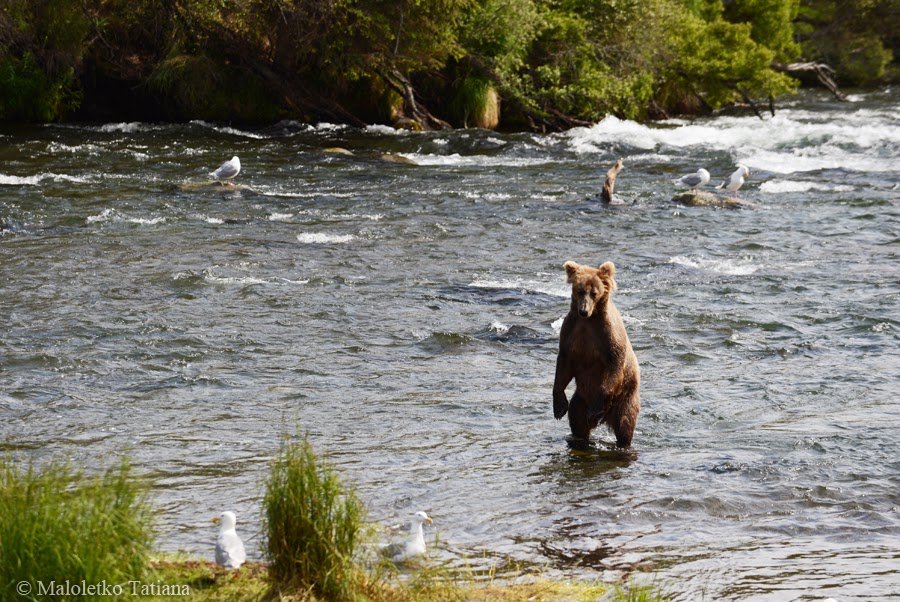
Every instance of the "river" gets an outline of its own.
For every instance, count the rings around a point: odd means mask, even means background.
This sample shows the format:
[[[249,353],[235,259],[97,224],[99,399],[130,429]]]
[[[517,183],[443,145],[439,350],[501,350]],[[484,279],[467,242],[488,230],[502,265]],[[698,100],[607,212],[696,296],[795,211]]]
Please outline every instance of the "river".
[[[557,135],[473,130],[425,133],[288,122],[256,129],[210,124],[69,124],[0,128],[0,410],[3,447],[26,460],[64,457],[95,470],[125,453],[152,486],[160,549],[212,557],[212,515],[234,509],[252,557],[260,558],[260,505],[264,478],[284,436],[301,430],[365,502],[371,520],[391,525],[425,509],[436,521],[426,534],[438,561],[540,569],[552,575],[613,580],[632,574],[663,584],[674,600],[897,600],[900,592],[900,90],[855,93],[847,104],[808,91],[763,120],[743,113],[646,125],[611,118]],[[559,330],[569,296],[562,264],[567,261],[616,264],[619,307],[642,369],[642,410],[631,450],[621,451],[603,428],[589,447],[570,445],[567,423],[552,416],[551,392]],[[675,206],[673,179],[705,166],[719,183],[740,162],[751,170],[738,209]],[[240,188],[187,189],[234,154],[241,158]],[[595,200],[607,170],[621,157],[626,165],[615,186],[622,206],[604,207]],[[418,165],[384,161],[384,154],[404,156]]]

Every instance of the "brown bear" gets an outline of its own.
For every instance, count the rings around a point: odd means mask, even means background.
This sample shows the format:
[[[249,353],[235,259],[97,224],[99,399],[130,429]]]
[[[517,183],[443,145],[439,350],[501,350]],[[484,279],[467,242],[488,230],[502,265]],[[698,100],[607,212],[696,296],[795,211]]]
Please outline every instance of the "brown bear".
[[[611,294],[616,288],[614,263],[607,262],[596,268],[569,261],[564,264],[568,282],[572,284],[571,306],[560,331],[560,343],[553,389],[553,406],[556,419],[560,419],[568,412],[571,431],[576,438],[589,439],[591,431],[604,422],[614,433],[619,447],[628,447],[631,443],[640,408],[639,384],[640,370],[621,316],[611,299]],[[571,400],[567,399],[565,389],[574,377],[576,388]]]

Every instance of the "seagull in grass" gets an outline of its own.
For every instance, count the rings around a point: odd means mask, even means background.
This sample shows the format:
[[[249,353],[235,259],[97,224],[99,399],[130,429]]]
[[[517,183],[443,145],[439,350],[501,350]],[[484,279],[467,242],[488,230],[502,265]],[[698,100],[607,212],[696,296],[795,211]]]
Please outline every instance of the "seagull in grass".
[[[233,569],[239,568],[246,560],[246,555],[243,542],[237,534],[235,529],[236,523],[236,517],[234,513],[230,511],[225,511],[220,516],[212,518],[212,522],[218,523],[220,527],[215,547],[215,557],[217,564]]]
[[[683,176],[679,179],[673,180],[676,185],[685,186],[693,190],[704,186],[710,181],[710,174],[706,169],[700,168],[696,173]]]
[[[210,177],[215,179],[224,181],[230,184],[233,184],[233,179],[237,176],[241,169],[241,163],[238,156],[234,156],[231,160],[224,162],[216,171],[208,173]]]
[[[396,543],[390,544],[381,549],[381,554],[395,562],[399,562],[407,560],[417,556],[421,556],[425,554],[426,548],[423,530],[423,523],[433,523],[431,518],[423,511],[419,511],[414,514],[410,524],[409,537],[407,541],[403,543]]]
[[[744,183],[745,177],[749,177],[750,173],[749,169],[742,164],[737,164],[737,170],[730,175],[728,179],[715,188],[725,190],[736,193]]]

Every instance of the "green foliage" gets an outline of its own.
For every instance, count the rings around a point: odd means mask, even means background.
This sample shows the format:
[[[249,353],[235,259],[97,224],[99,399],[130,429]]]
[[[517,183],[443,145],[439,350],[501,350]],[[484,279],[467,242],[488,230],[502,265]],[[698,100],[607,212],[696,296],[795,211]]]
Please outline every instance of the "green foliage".
[[[798,15],[800,0],[736,0],[728,4],[724,12],[724,19],[732,23],[749,23],[751,27],[751,39],[758,44],[772,51],[775,59],[781,62],[791,62],[800,56],[800,46],[795,42],[793,22]]]
[[[76,71],[81,62],[84,43],[90,31],[90,23],[77,0],[8,0],[8,4],[0,15],[0,41],[8,41],[0,46],[0,120],[13,120],[42,122],[59,120],[78,107],[82,97]]]
[[[309,592],[326,599],[341,600],[353,599],[361,577],[355,558],[362,534],[364,507],[353,492],[345,490],[331,467],[318,461],[307,439],[296,442],[286,441],[273,465],[262,503],[266,536],[265,553],[270,563],[269,572],[275,583],[285,591],[297,590]]]
[[[147,85],[161,100],[175,118],[184,119],[203,119],[223,121],[271,121],[279,115],[279,109],[272,101],[264,86],[254,74],[242,68],[220,63],[204,55],[194,56],[180,55],[163,61],[148,79]]]
[[[24,470],[7,457],[0,461],[0,585],[0,601],[42,600],[38,584],[85,582],[91,584],[106,582],[111,585],[141,579],[147,566],[149,548],[152,542],[151,515],[143,488],[133,479],[127,462],[94,479],[72,470],[68,464],[53,462],[39,468],[33,465]],[[16,594],[15,585],[23,580],[32,586],[31,596],[23,597]],[[103,596],[85,596],[78,598],[103,600]]]
[[[895,0],[802,0],[797,20],[796,32],[801,41],[801,47],[805,58],[826,62],[836,70],[839,81],[853,85],[864,85],[874,83],[885,74],[886,69],[893,59],[900,43],[900,36],[896,25],[900,20],[900,3]]]
[[[751,40],[751,24],[734,24],[723,21],[717,21],[710,23],[693,22],[692,26],[686,27],[673,78],[678,78],[684,88],[691,89],[709,106],[714,109],[739,99],[743,96],[763,98],[778,96],[793,91],[796,85],[791,79],[768,68],[773,60],[773,52]]]

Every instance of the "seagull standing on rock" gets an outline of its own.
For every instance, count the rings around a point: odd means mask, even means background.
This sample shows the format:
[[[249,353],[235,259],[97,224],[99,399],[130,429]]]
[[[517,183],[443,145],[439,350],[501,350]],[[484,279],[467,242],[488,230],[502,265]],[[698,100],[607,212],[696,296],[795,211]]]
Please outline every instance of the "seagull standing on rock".
[[[215,557],[217,564],[230,568],[235,569],[239,568],[246,560],[246,555],[243,542],[237,534],[235,529],[236,523],[236,517],[234,513],[230,511],[225,511],[218,517],[213,518],[212,522],[220,524],[220,528],[215,547]]]
[[[744,183],[744,178],[749,177],[750,173],[748,168],[741,164],[737,164],[737,170],[730,175],[728,179],[715,188],[725,190],[736,193]]]
[[[390,544],[381,550],[381,553],[395,562],[399,562],[407,560],[413,557],[425,555],[426,549],[423,528],[423,523],[433,523],[432,519],[423,511],[415,512],[410,525],[409,538],[405,543],[396,543]]]
[[[674,184],[685,186],[693,190],[704,186],[710,181],[710,174],[706,169],[701,168],[694,174],[685,175],[679,179],[674,180]]]
[[[208,173],[210,177],[219,180],[223,180],[230,184],[233,184],[233,179],[237,176],[241,169],[241,162],[237,155],[230,160],[223,163],[216,171]]]

